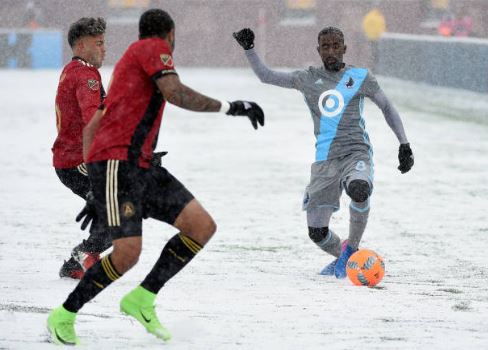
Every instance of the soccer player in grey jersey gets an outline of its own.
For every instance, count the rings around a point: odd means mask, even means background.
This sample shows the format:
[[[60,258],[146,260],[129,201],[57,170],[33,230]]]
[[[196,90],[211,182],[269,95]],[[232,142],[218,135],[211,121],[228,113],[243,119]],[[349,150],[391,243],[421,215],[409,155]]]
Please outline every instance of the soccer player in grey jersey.
[[[414,158],[399,115],[382,91],[373,75],[366,69],[353,67],[342,63],[346,48],[342,31],[334,27],[326,27],[319,33],[317,50],[323,62],[323,67],[314,67],[289,73],[273,71],[264,65],[254,50],[254,34],[251,29],[246,28],[234,33],[234,37],[245,50],[246,56],[253,70],[262,82],[286,88],[298,89],[303,94],[312,116],[316,141],[315,161],[311,167],[311,179],[306,191],[302,207],[307,213],[307,223],[311,240],[323,250],[337,258],[320,272],[325,275],[334,275],[338,278],[345,278],[347,260],[357,250],[366,226],[370,207],[369,200],[373,187],[373,170],[372,147],[367,134],[363,117],[364,96],[370,98],[382,111],[386,121],[400,142],[398,169],[403,173],[408,172],[414,164]],[[332,214],[339,209],[339,201],[343,188],[351,199],[349,237],[341,243],[340,238],[328,227]]]

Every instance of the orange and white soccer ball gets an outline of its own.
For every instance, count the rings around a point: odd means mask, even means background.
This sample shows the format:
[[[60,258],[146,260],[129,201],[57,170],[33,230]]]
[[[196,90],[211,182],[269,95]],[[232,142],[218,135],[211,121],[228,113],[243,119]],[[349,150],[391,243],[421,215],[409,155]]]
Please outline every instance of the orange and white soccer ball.
[[[346,271],[347,275],[353,284],[360,286],[367,286],[371,287],[377,285],[383,278],[385,271],[385,265],[382,258],[378,254],[371,250],[365,249],[360,249],[351,256],[348,261],[346,267]]]

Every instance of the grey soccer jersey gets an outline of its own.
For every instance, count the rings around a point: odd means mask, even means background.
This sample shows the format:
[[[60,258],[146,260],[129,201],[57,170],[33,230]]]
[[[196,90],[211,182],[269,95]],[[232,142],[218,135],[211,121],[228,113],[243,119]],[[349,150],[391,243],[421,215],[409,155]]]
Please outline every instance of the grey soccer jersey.
[[[388,124],[393,130],[401,143],[407,142],[400,117],[381,90],[375,78],[367,69],[347,66],[339,72],[326,71],[324,67],[311,67],[307,69],[288,73],[279,72],[268,69],[261,61],[255,51],[251,49],[246,51],[246,55],[254,71],[263,82],[283,87],[297,89],[303,94],[310,111],[314,124],[314,132],[316,139],[316,161],[323,161],[340,157],[359,151],[367,152],[371,154],[372,150],[368,135],[365,129],[365,122],[363,116],[364,97],[368,97],[380,107]]]

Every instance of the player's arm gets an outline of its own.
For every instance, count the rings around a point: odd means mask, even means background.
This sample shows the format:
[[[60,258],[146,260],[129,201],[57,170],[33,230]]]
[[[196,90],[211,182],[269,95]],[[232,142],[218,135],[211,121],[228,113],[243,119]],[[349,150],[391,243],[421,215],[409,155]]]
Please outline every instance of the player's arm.
[[[264,126],[264,114],[261,108],[256,103],[247,101],[236,101],[232,102],[220,101],[214,99],[206,96],[188,87],[181,82],[177,74],[166,74],[156,79],[156,83],[164,98],[170,103],[182,108],[193,111],[204,112],[220,112],[234,116],[247,116],[250,120],[254,128],[258,129],[258,124]]]
[[[398,156],[400,164],[398,168],[402,173],[408,172],[414,164],[414,157],[405,133],[402,121],[397,111],[380,88],[371,98],[374,103],[382,110],[385,120],[397,137],[400,143]]]
[[[100,76],[86,66],[85,69],[79,72],[76,91],[76,97],[81,113],[83,121],[86,125],[94,115],[102,101],[103,88]]]
[[[408,142],[404,129],[403,124],[398,112],[381,89],[380,89],[370,98],[381,110],[387,123],[394,133],[401,144]]]
[[[286,88],[295,88],[293,73],[280,72],[269,69],[261,60],[254,49],[254,34],[252,30],[248,28],[244,28],[238,32],[233,33],[233,36],[240,45],[244,48],[246,56],[255,74],[257,75],[261,82]]]
[[[179,107],[193,111],[204,112],[219,112],[222,106],[220,101],[208,97],[184,85],[176,74],[167,74],[157,79],[156,83],[164,98],[169,102]]]
[[[84,127],[83,132],[83,157],[86,163],[87,156],[95,134],[98,129],[101,119],[103,115],[103,106],[100,106],[100,108],[96,110],[93,116],[86,126]]]

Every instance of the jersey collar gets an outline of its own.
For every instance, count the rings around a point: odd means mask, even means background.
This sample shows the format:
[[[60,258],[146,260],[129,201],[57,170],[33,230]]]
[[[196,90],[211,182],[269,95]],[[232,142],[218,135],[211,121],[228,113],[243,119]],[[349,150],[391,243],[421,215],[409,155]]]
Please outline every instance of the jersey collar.
[[[90,67],[94,67],[94,66],[86,61],[82,58],[78,56],[74,56],[73,55],[72,60],[77,60],[84,65]]]

